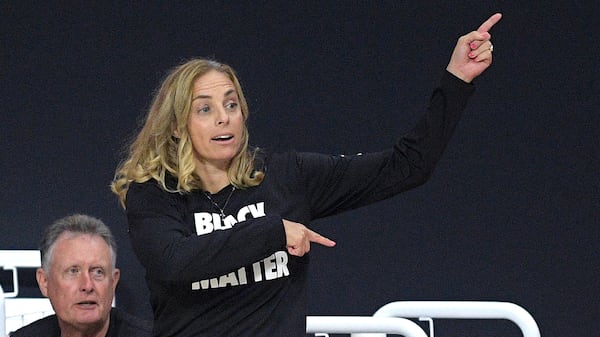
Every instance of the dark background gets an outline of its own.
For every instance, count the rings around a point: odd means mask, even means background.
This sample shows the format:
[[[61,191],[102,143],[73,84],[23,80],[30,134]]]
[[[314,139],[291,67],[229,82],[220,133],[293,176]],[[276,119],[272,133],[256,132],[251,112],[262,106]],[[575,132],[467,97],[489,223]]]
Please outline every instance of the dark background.
[[[505,16],[493,30],[494,65],[476,81],[477,90],[441,162],[428,184],[376,205],[313,223],[312,227],[339,242],[335,249],[313,248],[309,315],[370,315],[382,305],[397,300],[485,300],[514,302],[529,311],[538,323],[543,336],[591,336],[600,333],[599,174],[600,96],[599,1],[534,1],[466,1],[310,1],[292,5],[282,1],[256,1],[251,4],[235,1],[157,2],[86,2],[0,1],[1,40],[0,97],[1,180],[0,249],[36,249],[41,229],[63,215],[83,211],[107,222],[117,235],[122,279],[117,294],[117,303],[126,310],[150,317],[143,271],[130,250],[123,213],[108,187],[125,144],[135,132],[157,86],[167,70],[191,56],[213,57],[236,68],[251,107],[251,143],[272,149],[346,153],[374,151],[387,147],[416,121],[446,65],[458,36],[474,29],[496,11]],[[519,336],[519,330],[509,321],[439,320],[435,332],[441,336]]]

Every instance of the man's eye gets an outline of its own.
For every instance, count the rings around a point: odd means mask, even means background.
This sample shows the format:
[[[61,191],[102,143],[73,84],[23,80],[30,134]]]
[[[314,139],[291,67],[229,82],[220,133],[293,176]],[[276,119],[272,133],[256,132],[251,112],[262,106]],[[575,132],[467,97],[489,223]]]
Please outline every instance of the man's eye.
[[[104,278],[105,274],[104,270],[100,268],[96,268],[92,270],[91,274],[94,279],[99,280]]]
[[[80,269],[76,267],[72,267],[68,269],[67,269],[65,273],[66,276],[69,277],[76,277],[79,273]]]

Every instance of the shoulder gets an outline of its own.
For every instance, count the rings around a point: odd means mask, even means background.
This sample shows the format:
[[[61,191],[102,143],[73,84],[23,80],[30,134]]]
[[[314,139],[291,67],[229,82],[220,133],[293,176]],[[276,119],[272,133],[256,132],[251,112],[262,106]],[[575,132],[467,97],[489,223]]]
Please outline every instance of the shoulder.
[[[132,337],[148,337],[152,336],[152,322],[135,316],[117,308],[111,308],[111,316],[109,332],[107,336]]]
[[[255,155],[254,159],[254,163],[255,169],[260,170],[264,172],[268,172],[271,168],[275,168],[280,169],[285,166],[294,165],[298,160],[298,159],[307,154],[293,150],[289,150],[284,152],[271,152],[264,149],[260,149]]]
[[[48,337],[53,336],[60,337],[60,329],[58,325],[58,321],[55,315],[50,315],[33,322],[21,328],[14,332],[9,333],[9,337],[32,337],[41,336]]]
[[[158,192],[166,192],[155,179],[151,179],[147,181],[142,183],[134,182],[131,183],[128,190],[128,196],[131,194],[142,193],[147,191],[149,192],[153,191]]]
[[[314,171],[319,172],[323,169],[328,168],[335,167],[337,162],[347,162],[356,157],[362,157],[362,155],[347,155],[332,154],[313,152],[305,152],[293,150],[283,152],[271,153],[264,156],[261,163],[265,166],[263,170],[266,174],[272,174],[281,175],[287,178],[291,174],[301,174],[304,172],[316,173]]]
[[[128,212],[141,209],[144,210],[154,206],[163,204],[168,205],[178,204],[182,194],[175,192],[166,191],[156,180],[152,179],[142,183],[131,183],[128,190],[126,198],[126,208]]]

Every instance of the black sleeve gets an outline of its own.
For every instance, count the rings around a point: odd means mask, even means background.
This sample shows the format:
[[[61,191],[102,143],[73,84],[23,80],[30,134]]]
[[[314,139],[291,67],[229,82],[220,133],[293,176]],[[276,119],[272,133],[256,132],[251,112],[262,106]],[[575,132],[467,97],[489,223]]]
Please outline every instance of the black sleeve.
[[[302,153],[297,155],[297,168],[301,179],[305,181],[306,191],[311,207],[313,218],[324,217],[369,204],[392,196],[425,183],[431,175],[444,150],[448,144],[470,96],[474,91],[474,86],[459,79],[445,71],[438,88],[433,91],[426,111],[412,130],[401,136],[393,148],[386,151],[348,156],[332,156],[310,153]]]
[[[109,328],[106,334],[106,337],[152,337],[152,321],[148,321],[130,314],[116,307],[111,307]]]
[[[192,282],[202,279],[216,277],[250,264],[273,253],[278,250],[285,249],[285,234],[281,216],[269,215],[256,219],[247,220],[226,231],[216,231],[208,235],[199,236],[190,231],[189,225],[184,222],[181,198],[180,194],[165,192],[154,181],[141,184],[132,184],[127,195],[127,214],[130,238],[135,252],[150,278],[168,282]]]
[[[40,336],[57,337],[61,335],[60,328],[58,324],[58,320],[55,314],[53,314],[35,321],[13,332],[9,332],[8,336],[13,337],[25,337]]]

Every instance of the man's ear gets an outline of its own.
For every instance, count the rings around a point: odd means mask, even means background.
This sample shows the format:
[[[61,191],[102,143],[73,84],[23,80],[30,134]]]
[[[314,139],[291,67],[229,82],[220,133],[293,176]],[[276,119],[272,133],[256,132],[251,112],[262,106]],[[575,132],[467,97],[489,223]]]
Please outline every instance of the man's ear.
[[[116,268],[113,271],[113,283],[116,290],[116,288],[117,284],[120,278],[120,269]]]
[[[47,294],[48,293],[47,288],[48,281],[46,273],[42,268],[38,268],[36,272],[36,277],[39,288],[44,297],[48,297]]]

